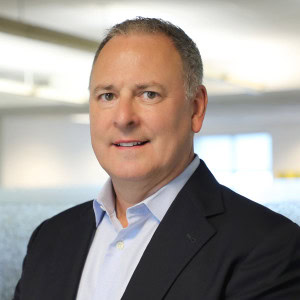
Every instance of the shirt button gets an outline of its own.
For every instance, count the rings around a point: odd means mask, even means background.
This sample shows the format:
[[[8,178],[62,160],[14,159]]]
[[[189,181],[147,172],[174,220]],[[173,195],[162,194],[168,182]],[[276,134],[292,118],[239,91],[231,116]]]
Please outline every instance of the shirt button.
[[[124,247],[124,242],[123,241],[119,241],[119,243],[118,241],[116,245],[117,249],[118,249],[122,250]]]

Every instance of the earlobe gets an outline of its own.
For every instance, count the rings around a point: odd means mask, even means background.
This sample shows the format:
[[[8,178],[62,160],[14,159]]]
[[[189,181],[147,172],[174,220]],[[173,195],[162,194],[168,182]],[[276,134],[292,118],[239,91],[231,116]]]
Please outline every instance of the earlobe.
[[[204,85],[200,85],[198,88],[197,92],[193,100],[193,106],[192,125],[192,131],[195,133],[199,132],[202,126],[206,110],[208,100],[207,93],[206,89]]]

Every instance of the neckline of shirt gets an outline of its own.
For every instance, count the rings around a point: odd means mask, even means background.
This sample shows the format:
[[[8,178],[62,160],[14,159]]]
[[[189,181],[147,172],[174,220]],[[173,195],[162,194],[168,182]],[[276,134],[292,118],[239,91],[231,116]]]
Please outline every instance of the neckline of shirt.
[[[161,221],[169,208],[179,192],[200,164],[200,159],[196,154],[193,160],[184,170],[184,171],[166,185],[161,188],[153,194],[148,197],[139,203],[127,209],[126,213],[134,213],[134,211],[139,211],[138,207],[145,206],[151,212],[158,222],[162,222]],[[115,216],[115,195],[113,189],[112,183],[110,177],[105,183],[100,192],[97,199],[93,200],[93,205],[95,216],[96,222],[96,226],[99,225],[105,213],[111,218],[111,217]]]

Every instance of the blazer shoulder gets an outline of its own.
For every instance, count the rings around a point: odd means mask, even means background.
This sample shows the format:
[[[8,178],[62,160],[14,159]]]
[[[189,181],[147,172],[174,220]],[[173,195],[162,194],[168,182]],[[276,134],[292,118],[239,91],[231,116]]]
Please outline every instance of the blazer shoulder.
[[[265,206],[247,198],[233,191],[227,187],[220,185],[225,211],[227,215],[229,220],[234,224],[239,226],[239,228],[243,228],[248,227],[247,231],[256,230],[258,233],[263,234],[272,231],[277,228],[284,226],[290,227],[296,230],[300,230],[299,226],[286,217],[278,213],[273,211]]]
[[[67,230],[73,227],[77,224],[82,224],[83,220],[90,222],[94,221],[93,206],[93,200],[89,200],[89,201],[82,203],[67,209],[59,213],[44,221],[39,225],[35,231],[37,235],[41,233],[48,233],[52,232],[53,234]]]
[[[207,217],[214,222],[214,215],[216,218],[216,222],[223,226],[230,225],[237,228],[248,226],[250,231],[252,229],[262,231],[272,229],[272,227],[282,224],[292,224],[297,225],[287,218],[280,214],[275,212],[268,208],[241,195],[235,192],[229,188],[219,183],[212,174],[202,160],[201,161],[200,165],[182,190],[181,193],[194,201],[191,201],[199,208],[203,215]]]
[[[84,214],[92,211],[93,209],[93,200],[90,200],[72,207],[65,210],[59,213],[48,219],[48,222],[59,222],[63,220],[63,221],[71,219],[78,217],[80,217]]]
[[[37,227],[32,236],[28,245],[26,255],[23,264],[23,270],[21,278],[17,286],[14,299],[75,299],[74,296],[87,253],[93,237],[96,228],[92,202],[91,200],[68,209],[46,220]]]
[[[225,209],[224,219],[219,228],[220,232],[225,233],[228,243],[226,248],[228,255],[234,262],[234,270],[226,288],[226,299],[296,299],[300,292],[299,285],[300,274],[299,270],[300,262],[300,227],[289,219],[282,215],[273,211],[266,207],[234,192],[227,187],[221,186]]]

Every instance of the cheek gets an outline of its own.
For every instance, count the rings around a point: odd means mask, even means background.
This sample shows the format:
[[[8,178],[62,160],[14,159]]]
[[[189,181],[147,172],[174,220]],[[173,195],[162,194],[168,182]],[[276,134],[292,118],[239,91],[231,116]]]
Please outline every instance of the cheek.
[[[90,130],[92,142],[95,142],[95,137],[96,139],[97,134],[99,131],[97,127],[98,127],[98,123],[91,117],[90,118]]]
[[[191,121],[190,112],[188,109],[187,105],[180,105],[180,107],[169,106],[165,108],[160,106],[160,109],[154,112],[150,112],[147,114],[145,114],[146,118],[145,120],[150,130],[151,131],[160,136],[163,136],[168,139],[173,139],[177,137],[181,139],[183,135],[184,136],[189,135],[191,128]]]
[[[178,135],[182,134],[184,132],[186,133],[191,130],[191,119],[189,107],[186,106],[188,105],[182,105],[181,107],[172,111],[168,113],[168,121],[171,125],[174,131],[175,130],[178,134]]]
[[[90,127],[91,135],[94,136],[103,136],[103,132],[105,132],[107,127],[107,123],[108,121],[106,115],[101,112],[90,111]]]

